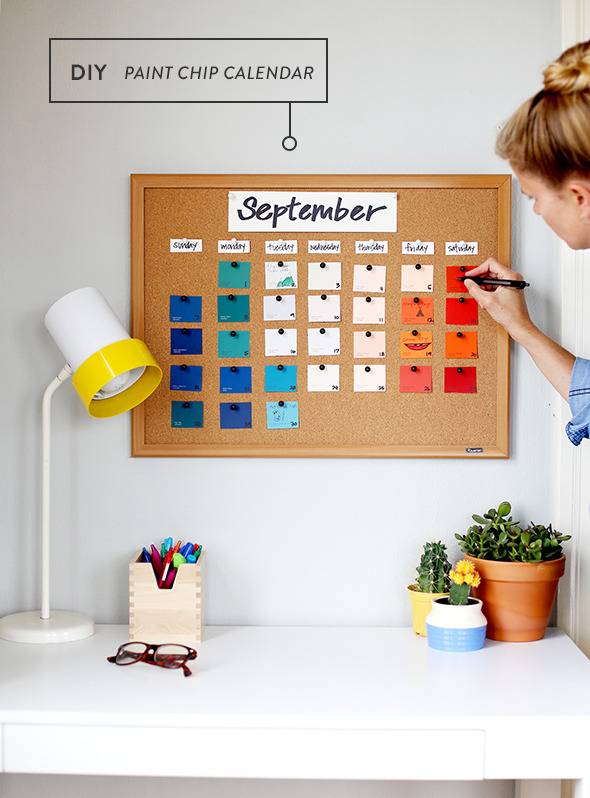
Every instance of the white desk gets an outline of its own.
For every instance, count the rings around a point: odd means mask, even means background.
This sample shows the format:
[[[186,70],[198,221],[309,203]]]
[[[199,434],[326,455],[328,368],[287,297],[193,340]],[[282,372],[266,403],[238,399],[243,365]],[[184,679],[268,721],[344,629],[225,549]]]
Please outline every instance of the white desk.
[[[389,780],[576,779],[576,796],[590,797],[590,663],[564,633],[550,629],[545,640],[528,644],[501,644],[488,641],[481,652],[462,654],[433,652],[407,628],[208,627],[192,677],[141,664],[122,668],[105,661],[127,637],[126,626],[101,626],[93,639],[46,647],[0,642],[0,687],[1,771],[9,773],[31,773],[276,778]],[[163,750],[176,752],[172,759],[162,754]]]

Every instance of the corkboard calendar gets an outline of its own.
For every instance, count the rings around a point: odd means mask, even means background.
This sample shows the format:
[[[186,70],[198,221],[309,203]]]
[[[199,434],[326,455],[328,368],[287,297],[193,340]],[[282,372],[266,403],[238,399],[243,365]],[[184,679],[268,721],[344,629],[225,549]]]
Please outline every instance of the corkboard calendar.
[[[468,296],[460,278],[465,270],[491,256],[510,264],[510,175],[131,175],[132,335],[144,339],[165,373],[155,393],[133,413],[132,454],[138,456],[373,457],[508,457],[509,345],[506,333]]]

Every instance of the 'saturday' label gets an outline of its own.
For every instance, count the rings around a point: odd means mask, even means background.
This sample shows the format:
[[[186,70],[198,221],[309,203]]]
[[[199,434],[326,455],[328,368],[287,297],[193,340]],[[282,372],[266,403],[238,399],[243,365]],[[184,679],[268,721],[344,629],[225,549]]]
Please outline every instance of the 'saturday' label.
[[[445,247],[445,255],[471,255],[478,254],[478,242],[470,242],[460,241],[458,242],[446,242]]]

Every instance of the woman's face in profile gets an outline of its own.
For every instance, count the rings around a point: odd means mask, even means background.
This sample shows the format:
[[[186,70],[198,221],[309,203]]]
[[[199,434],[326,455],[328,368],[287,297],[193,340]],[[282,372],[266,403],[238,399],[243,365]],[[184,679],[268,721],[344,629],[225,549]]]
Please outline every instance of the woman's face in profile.
[[[574,250],[590,248],[590,179],[578,178],[567,179],[560,188],[553,186],[536,176],[519,170],[512,166],[514,173],[518,180],[523,194],[533,201],[533,211],[542,217],[546,224],[564,241]]]

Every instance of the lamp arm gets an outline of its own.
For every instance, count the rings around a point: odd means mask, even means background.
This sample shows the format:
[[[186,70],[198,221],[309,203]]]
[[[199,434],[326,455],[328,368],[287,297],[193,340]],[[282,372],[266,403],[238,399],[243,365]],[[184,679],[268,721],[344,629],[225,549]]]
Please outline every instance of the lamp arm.
[[[42,557],[41,580],[41,618],[47,621],[50,617],[50,466],[51,444],[51,402],[53,394],[61,384],[69,379],[73,372],[67,363],[47,387],[43,395],[42,406],[42,525],[41,548]]]

